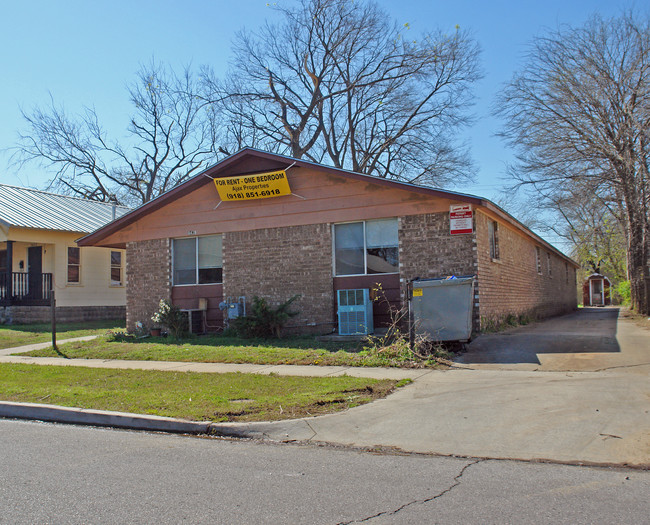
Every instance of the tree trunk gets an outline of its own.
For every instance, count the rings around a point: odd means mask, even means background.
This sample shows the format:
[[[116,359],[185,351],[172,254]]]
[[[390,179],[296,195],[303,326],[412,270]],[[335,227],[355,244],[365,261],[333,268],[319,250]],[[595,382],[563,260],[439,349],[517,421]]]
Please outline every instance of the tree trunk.
[[[643,315],[650,315],[649,293],[650,277],[648,274],[648,260],[645,225],[643,220],[635,220],[639,219],[633,215],[629,220],[628,226],[629,230],[628,243],[628,276],[630,281],[632,308]]]

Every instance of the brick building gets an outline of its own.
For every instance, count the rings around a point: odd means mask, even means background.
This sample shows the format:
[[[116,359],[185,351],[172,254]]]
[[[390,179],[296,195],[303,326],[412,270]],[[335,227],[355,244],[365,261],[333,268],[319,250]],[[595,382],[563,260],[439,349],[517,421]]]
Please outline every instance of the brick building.
[[[390,181],[246,148],[131,213],[79,240],[79,245],[127,249],[127,328],[132,331],[138,321],[148,325],[161,297],[185,309],[196,309],[207,303],[207,326],[222,326],[222,314],[217,305],[228,297],[263,297],[276,305],[299,293],[301,297],[295,304],[301,313],[291,321],[297,330],[328,333],[337,328],[338,290],[374,288],[380,283],[387,301],[398,306],[405,298],[407,281],[414,278],[475,275],[474,330],[496,323],[510,316],[548,317],[576,309],[576,264],[494,204],[478,197]],[[472,213],[467,233],[451,234],[450,206],[467,205]],[[286,169],[287,193],[262,181],[276,176],[259,176]],[[388,312],[385,302],[373,303],[374,326],[385,324]]]

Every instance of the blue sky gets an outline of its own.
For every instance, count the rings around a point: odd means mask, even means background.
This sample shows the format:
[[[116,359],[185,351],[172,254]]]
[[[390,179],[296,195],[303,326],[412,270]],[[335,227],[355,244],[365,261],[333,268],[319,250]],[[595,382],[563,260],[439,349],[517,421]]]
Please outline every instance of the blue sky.
[[[24,128],[20,108],[29,110],[35,105],[48,105],[50,95],[72,115],[86,106],[94,107],[108,132],[118,138],[125,132],[131,110],[125,86],[132,81],[140,65],[154,58],[179,70],[185,64],[210,64],[219,75],[227,68],[232,37],[241,28],[254,29],[277,14],[262,0],[178,0],[26,0],[21,2],[0,0],[4,23],[0,36],[0,68],[3,80],[0,84],[0,150],[15,145],[17,131]],[[489,115],[496,94],[522,63],[527,44],[547,28],[556,28],[561,24],[581,25],[595,11],[605,15],[615,15],[634,4],[621,0],[474,1],[462,0],[380,0],[380,5],[400,23],[408,23],[414,33],[437,28],[453,30],[456,24],[471,31],[482,48],[482,66],[486,77],[475,85],[477,122],[466,134],[479,170],[476,183],[454,189],[492,199],[499,199],[499,191],[505,183],[505,164],[512,160],[512,154],[495,135],[501,123]],[[0,183],[44,188],[50,175],[35,163],[19,171],[9,165],[9,153],[0,152]],[[276,0],[278,4],[291,4],[286,0]]]

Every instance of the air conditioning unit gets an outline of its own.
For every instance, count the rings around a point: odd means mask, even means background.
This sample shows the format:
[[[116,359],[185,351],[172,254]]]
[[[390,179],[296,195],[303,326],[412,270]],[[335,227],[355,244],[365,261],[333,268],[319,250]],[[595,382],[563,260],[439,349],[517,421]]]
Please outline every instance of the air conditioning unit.
[[[195,310],[188,310],[188,324],[189,332],[193,334],[202,334],[205,332],[204,321],[204,317],[205,311],[199,309]]]
[[[374,329],[373,322],[373,304],[368,289],[349,289],[345,290],[338,290],[338,322],[340,335],[367,335],[373,333]]]

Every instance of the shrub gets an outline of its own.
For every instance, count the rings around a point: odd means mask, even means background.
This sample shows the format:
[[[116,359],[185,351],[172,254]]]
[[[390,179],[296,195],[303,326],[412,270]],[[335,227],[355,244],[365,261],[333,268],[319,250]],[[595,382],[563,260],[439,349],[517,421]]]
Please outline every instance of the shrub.
[[[187,325],[187,318],[184,312],[167,300],[161,299],[159,303],[159,310],[150,318],[155,323],[166,327],[173,338],[178,339],[186,334],[188,326]]]
[[[275,308],[269,305],[266,299],[255,296],[252,303],[251,311],[249,315],[232,320],[229,327],[239,336],[249,338],[267,338],[272,337],[279,338],[283,328],[289,319],[296,316],[299,312],[290,310],[291,304],[301,296],[297,294]]]
[[[523,313],[518,315],[510,314],[499,316],[481,316],[481,332],[485,333],[498,332],[513,327],[529,324],[535,320],[535,316],[531,313]]]
[[[630,281],[622,281],[614,287],[615,292],[619,299],[621,304],[628,306],[631,304],[631,290]]]

